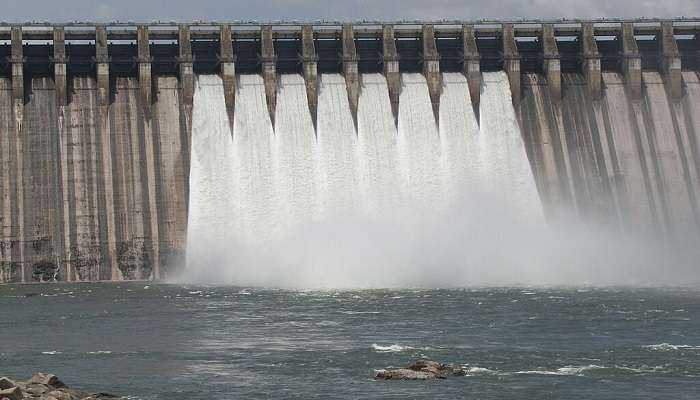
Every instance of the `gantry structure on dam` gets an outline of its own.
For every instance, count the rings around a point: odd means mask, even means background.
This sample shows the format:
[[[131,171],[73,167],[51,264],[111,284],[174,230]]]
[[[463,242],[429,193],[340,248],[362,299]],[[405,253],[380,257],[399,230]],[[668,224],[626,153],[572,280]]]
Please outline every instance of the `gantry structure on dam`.
[[[514,105],[519,106],[521,72],[543,72],[555,98],[561,96],[561,72],[580,71],[585,74],[591,93],[596,97],[601,91],[601,70],[622,71],[632,94],[640,93],[641,70],[661,70],[674,97],[681,96],[681,69],[696,69],[700,63],[700,19],[639,19],[635,20],[478,21],[392,22],[280,22],[261,24],[255,22],[131,23],[116,22],[105,24],[82,22],[59,24],[35,23],[0,25],[0,74],[12,75],[14,97],[24,97],[23,75],[54,75],[61,103],[69,100],[66,74],[97,74],[101,93],[109,93],[110,75],[138,75],[143,98],[151,98],[151,75],[178,75],[185,102],[192,102],[194,73],[220,73],[224,81],[227,106],[232,116],[234,110],[236,74],[263,73],[268,105],[273,122],[275,113],[277,73],[302,73],[306,80],[310,112],[316,119],[319,73],[343,73],[347,81],[348,94],[355,120],[360,87],[359,73],[381,72],[387,77],[393,112],[397,117],[401,72],[421,72],[425,74],[437,117],[441,85],[439,73],[461,71],[468,77],[473,104],[478,110],[481,71],[506,70],[510,79]]]

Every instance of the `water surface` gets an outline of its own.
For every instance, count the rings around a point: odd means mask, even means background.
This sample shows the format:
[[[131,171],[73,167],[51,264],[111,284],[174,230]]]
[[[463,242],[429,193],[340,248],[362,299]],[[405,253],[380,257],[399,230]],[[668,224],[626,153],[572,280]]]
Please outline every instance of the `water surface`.
[[[465,398],[494,399],[573,398],[618,399],[696,399],[700,389],[700,289],[526,289],[309,291],[295,291],[142,284],[29,285],[0,287],[0,374],[25,379],[36,370],[55,373],[72,386],[115,392],[137,399],[335,398],[346,399]],[[376,382],[371,379],[372,369],[406,364],[421,356],[466,366],[469,376],[436,382]]]

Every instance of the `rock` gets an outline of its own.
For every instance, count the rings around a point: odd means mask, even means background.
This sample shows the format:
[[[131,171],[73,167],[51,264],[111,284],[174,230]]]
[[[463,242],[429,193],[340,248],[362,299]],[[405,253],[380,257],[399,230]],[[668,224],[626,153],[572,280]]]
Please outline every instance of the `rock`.
[[[407,367],[401,368],[388,368],[379,370],[375,370],[374,378],[380,380],[418,380],[441,379],[446,379],[450,376],[462,376],[466,375],[466,371],[462,368],[451,365],[443,364],[430,360],[420,359]]]
[[[422,380],[433,379],[437,377],[426,372],[416,371],[406,368],[390,368],[388,369],[375,370],[375,379],[388,380]]]
[[[68,388],[59,378],[52,374],[40,373],[35,373],[28,382],[13,381],[8,378],[0,378],[0,400],[83,400],[118,399],[122,397],[102,392],[90,394],[79,390]]]
[[[17,387],[17,384],[13,381],[8,378],[4,377],[0,377],[0,390],[4,390],[9,389],[16,387]]]
[[[88,400],[107,399],[118,399],[122,397],[115,395],[107,393],[101,393],[103,392],[99,393],[96,393],[89,396],[83,399],[84,400]]]
[[[66,386],[58,377],[52,374],[36,373],[32,377],[28,383],[35,384],[39,384],[51,386],[54,388],[65,388]]]
[[[82,391],[75,389],[71,389],[66,388],[64,391],[80,399],[81,399],[85,398],[89,396],[89,394],[83,391]]]
[[[46,386],[48,385],[28,383],[25,389],[26,393],[27,392],[34,395],[41,395],[49,391],[50,390],[48,386]]]
[[[12,387],[14,388],[11,388],[0,390],[0,399],[5,400],[3,399],[14,400],[23,400],[24,396],[21,389],[17,387]]]
[[[48,396],[51,396],[57,400],[79,400],[85,397],[87,397],[87,393],[82,393],[75,390],[67,389],[62,389],[60,390],[55,390],[48,393]]]

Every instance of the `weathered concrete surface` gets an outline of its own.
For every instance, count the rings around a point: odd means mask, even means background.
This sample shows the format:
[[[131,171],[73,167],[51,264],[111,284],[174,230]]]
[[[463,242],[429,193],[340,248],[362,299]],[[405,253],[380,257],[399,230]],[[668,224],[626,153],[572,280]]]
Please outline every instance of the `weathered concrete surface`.
[[[583,61],[583,73],[586,79],[587,86],[592,100],[596,101],[600,99],[602,94],[601,83],[602,79],[601,74],[601,67],[600,56],[595,38],[594,28],[592,23],[587,23],[582,25],[581,39],[581,54]]]
[[[638,100],[641,96],[641,58],[635,38],[634,33],[634,28],[633,24],[627,23],[623,23],[621,36],[623,63],[623,72],[628,90],[628,94],[631,100]]]
[[[440,72],[440,57],[436,46],[434,26],[430,25],[424,25],[422,29],[423,53],[423,73],[426,79],[431,100],[433,113],[437,126],[439,126],[439,114],[440,98],[442,91],[442,76]]]
[[[232,42],[231,30],[230,26],[223,23],[220,27],[220,36],[219,40],[220,44],[219,57],[219,61],[221,62],[220,71],[224,87],[224,93],[225,101],[231,132],[233,133],[235,103],[236,86],[235,63]]]
[[[261,52],[260,61],[262,65],[262,73],[264,81],[268,111],[273,128],[275,127],[275,120],[277,100],[277,81],[276,62],[277,60],[274,47],[272,27],[268,25],[261,28]]]
[[[538,187],[545,211],[550,218],[555,218],[570,209],[573,203],[569,179],[565,148],[565,138],[560,134],[561,120],[557,105],[552,103],[546,79],[542,76],[537,74],[523,74],[523,97],[521,105],[521,128],[529,158]]]
[[[479,115],[479,111],[481,84],[480,55],[477,47],[473,25],[464,25],[462,28],[462,40],[464,59],[463,72],[467,79],[471,100],[473,110],[478,121],[480,120]]]
[[[315,50],[313,26],[309,25],[305,25],[302,29],[302,52],[301,59],[303,72],[306,88],[308,105],[313,125],[315,130],[317,129],[318,107],[318,57]]]
[[[661,47],[662,64],[661,67],[670,96],[674,101],[680,99],[682,94],[681,59],[674,35],[673,22],[666,21],[661,23],[661,31],[659,40]]]
[[[515,39],[514,29],[513,24],[503,24],[502,31],[501,43],[503,55],[503,67],[508,76],[511,90],[512,101],[516,111],[516,115],[520,116],[521,86],[520,56]]]
[[[156,82],[157,100],[155,107],[154,129],[156,161],[156,192],[158,208],[158,218],[160,233],[160,268],[162,277],[172,276],[183,269],[185,265],[184,251],[186,244],[186,237],[187,215],[189,195],[189,138],[192,131],[188,131],[188,125],[183,119],[180,112],[180,89],[177,77],[157,77]]]
[[[550,204],[563,204],[562,189],[566,187],[566,180],[570,181],[573,200],[571,204],[584,219],[620,225],[623,230],[637,231],[642,229],[672,238],[678,232],[696,232],[699,226],[698,209],[697,137],[694,106],[700,93],[695,89],[685,97],[686,107],[674,101],[660,73],[647,71],[640,75],[640,93],[630,86],[630,76],[606,71],[602,76],[605,87],[601,101],[594,101],[587,78],[578,74],[563,74],[561,112],[557,112],[547,82],[534,74],[524,74],[523,132],[544,201]],[[695,81],[693,75],[688,75],[688,82]]]
[[[383,71],[387,82],[391,106],[392,112],[396,127],[398,125],[399,99],[402,87],[401,76],[399,69],[399,57],[396,46],[393,26],[385,25],[382,29],[383,33],[382,35],[383,51],[382,55],[383,65]]]
[[[16,157],[16,137],[11,135],[0,136],[0,159],[4,168],[0,185],[3,232],[0,274],[0,282],[65,281],[128,279],[155,279],[156,266],[171,273],[183,267],[187,208],[187,165],[186,132],[180,109],[180,89],[177,77],[156,77],[157,100],[153,107],[153,122],[148,130],[137,78],[115,79],[114,100],[110,105],[101,105],[97,82],[93,77],[72,77],[70,103],[66,106],[58,105],[53,78],[32,78],[24,114],[21,143],[24,149],[21,164],[25,182],[20,187],[12,171],[19,162]],[[0,80],[0,107],[7,105],[3,110],[12,110],[11,84],[7,78]],[[14,124],[14,115],[0,111],[0,126],[7,132]],[[23,190],[25,214],[20,222],[17,212],[17,190]],[[18,224],[28,228],[22,241],[18,236]],[[156,238],[150,228],[156,224],[161,234]],[[159,260],[153,255],[159,247],[164,255]],[[25,255],[23,261],[18,256],[20,247]],[[147,171],[150,156],[152,172]]]
[[[356,132],[357,130],[357,117],[360,92],[360,77],[358,67],[358,58],[354,38],[354,31],[351,25],[347,24],[342,26],[342,40],[343,50],[342,54],[343,68],[343,74],[345,78],[350,109],[352,116]]]
[[[561,74],[560,57],[554,33],[554,28],[552,24],[543,24],[542,31],[543,61],[543,68],[547,79],[548,85],[552,99],[556,101],[561,100]]]

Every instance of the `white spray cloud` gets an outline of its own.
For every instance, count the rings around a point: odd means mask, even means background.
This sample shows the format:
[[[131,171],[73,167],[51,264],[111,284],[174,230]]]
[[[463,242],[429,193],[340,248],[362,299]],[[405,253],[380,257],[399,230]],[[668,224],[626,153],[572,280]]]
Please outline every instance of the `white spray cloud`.
[[[471,114],[453,110],[471,110],[464,77],[448,75],[443,99],[440,138],[433,130],[430,101],[421,76],[405,76],[399,134],[396,145],[390,140],[396,136],[382,76],[365,76],[360,113],[360,135],[370,143],[352,145],[340,152],[323,153],[323,145],[316,150],[338,163],[321,163],[323,171],[341,174],[343,180],[332,180],[317,196],[351,185],[351,192],[366,193],[351,203],[370,200],[381,212],[364,212],[362,207],[340,207],[322,218],[314,217],[313,177],[319,172],[308,166],[294,175],[296,156],[305,161],[311,146],[303,138],[313,137],[311,122],[293,116],[307,115],[304,85],[300,77],[283,76],[278,105],[278,130],[273,134],[267,118],[263,83],[259,76],[242,77],[237,98],[237,130],[232,141],[223,100],[223,89],[218,77],[200,77],[195,95],[188,270],[180,279],[187,282],[301,288],[440,287],[536,285],[626,285],[635,286],[690,285],[699,283],[697,236],[679,234],[672,244],[644,232],[627,232],[574,221],[544,224],[535,201],[522,202],[533,195],[534,186],[507,92],[508,82],[503,73],[485,73],[480,131]],[[325,125],[354,137],[352,122],[340,117],[347,103],[344,85],[331,85],[322,90],[319,134],[323,137]],[[450,183],[444,170],[434,168],[433,161],[446,157],[471,163],[448,163],[451,173],[466,173],[467,180]],[[452,142],[436,150],[434,142],[459,133],[468,146],[460,151]],[[458,191],[446,206],[440,194],[441,185]],[[340,157],[355,147],[360,163]],[[354,169],[360,185],[340,173]],[[393,153],[399,161],[385,162]],[[412,136],[409,147],[405,141],[405,135]]]

